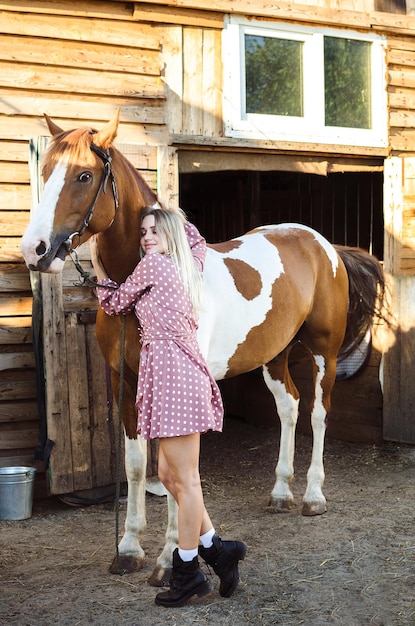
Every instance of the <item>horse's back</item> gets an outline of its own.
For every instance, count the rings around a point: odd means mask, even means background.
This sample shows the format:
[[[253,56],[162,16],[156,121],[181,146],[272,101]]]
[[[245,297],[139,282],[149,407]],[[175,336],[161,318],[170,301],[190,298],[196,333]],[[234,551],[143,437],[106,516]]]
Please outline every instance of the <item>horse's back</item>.
[[[282,224],[257,228],[242,236],[229,241],[209,246],[204,272],[205,304],[201,314],[199,329],[199,341],[213,375],[219,379],[254,369],[274,358],[287,347],[317,305],[317,298],[326,300],[328,306],[340,274],[341,292],[347,291],[347,279],[344,268],[333,246],[316,231],[298,224]]]

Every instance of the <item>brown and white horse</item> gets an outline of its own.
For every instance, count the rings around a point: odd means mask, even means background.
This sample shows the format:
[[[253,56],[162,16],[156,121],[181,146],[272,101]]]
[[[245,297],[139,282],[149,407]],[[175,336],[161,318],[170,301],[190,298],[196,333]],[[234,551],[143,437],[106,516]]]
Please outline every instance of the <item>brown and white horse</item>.
[[[280,450],[276,471],[276,481],[271,494],[271,505],[278,511],[289,509],[294,503],[290,485],[293,476],[295,433],[299,404],[299,393],[289,373],[288,356],[293,343],[301,342],[311,358],[314,392],[311,413],[313,446],[302,510],[304,515],[317,515],[326,512],[326,501],[322,491],[324,476],[323,457],[324,439],[331,394],[336,375],[336,359],[345,346],[351,348],[362,339],[372,321],[379,293],[383,295],[384,279],[379,261],[358,248],[334,247],[314,230],[297,223],[261,227],[227,242],[209,245],[204,273],[204,304],[199,323],[199,341],[213,375],[220,380],[262,367],[265,381],[274,397],[281,424]],[[77,243],[86,241],[96,232],[100,254],[109,276],[121,283],[138,263],[140,215],[143,206],[157,204],[157,198],[130,163],[113,145],[118,126],[118,114],[100,130],[80,129],[65,132],[46,118],[53,140],[43,163],[44,189],[43,196],[22,239],[21,250],[30,270],[56,273],[62,270],[65,258],[75,237]],[[142,566],[144,555],[140,542],[145,526],[146,445],[136,434],[135,398],[139,349],[135,317],[129,314],[127,321],[125,356],[123,418],[125,430],[126,470],[128,482],[128,502],[124,534],[119,545],[119,557],[128,571]],[[96,327],[99,346],[111,369],[114,394],[118,399],[120,363],[121,318],[107,316],[99,309]],[[171,563],[172,552],[177,540],[175,505],[169,497],[169,515],[165,546],[150,581],[159,585]]]

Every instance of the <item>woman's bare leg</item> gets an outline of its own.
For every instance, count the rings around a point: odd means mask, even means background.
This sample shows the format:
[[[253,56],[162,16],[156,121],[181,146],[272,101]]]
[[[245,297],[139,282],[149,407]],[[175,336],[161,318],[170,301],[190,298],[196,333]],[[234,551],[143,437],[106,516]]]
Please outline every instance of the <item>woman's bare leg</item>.
[[[204,504],[199,471],[200,433],[190,435],[160,439],[158,468],[160,479],[173,496],[178,504],[178,519],[179,547],[185,550],[197,548],[200,536],[210,530],[213,526]]]

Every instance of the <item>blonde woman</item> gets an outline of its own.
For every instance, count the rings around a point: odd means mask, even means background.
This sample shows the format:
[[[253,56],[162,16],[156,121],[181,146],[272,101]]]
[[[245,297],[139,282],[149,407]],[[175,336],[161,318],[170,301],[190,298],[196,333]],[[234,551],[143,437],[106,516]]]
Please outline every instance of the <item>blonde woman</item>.
[[[219,388],[209,372],[197,341],[197,318],[201,300],[202,284],[201,274],[206,254],[206,242],[193,225],[188,222],[180,209],[146,207],[142,214],[140,238],[140,262],[123,284],[119,285],[109,279],[99,258],[95,238],[91,243],[92,260],[99,284],[97,293],[101,307],[110,316],[134,311],[141,326],[141,347],[136,404],[138,415],[138,431],[144,439],[159,438],[158,470],[160,479],[178,503],[178,521],[179,547],[173,553],[173,568],[169,591],[158,593],[155,603],[167,607],[184,606],[193,595],[203,596],[211,591],[211,586],[199,565],[198,554],[212,567],[220,579],[220,595],[230,597],[239,582],[238,562],[244,558],[247,544],[237,541],[222,541],[216,533],[205,507],[199,473],[200,434],[209,430],[222,431],[223,407]]]

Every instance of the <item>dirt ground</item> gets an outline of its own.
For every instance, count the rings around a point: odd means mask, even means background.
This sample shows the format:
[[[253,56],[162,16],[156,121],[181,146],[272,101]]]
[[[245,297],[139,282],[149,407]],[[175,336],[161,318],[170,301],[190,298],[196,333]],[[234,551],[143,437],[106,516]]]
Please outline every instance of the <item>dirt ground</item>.
[[[34,502],[32,517],[27,521],[0,521],[0,623],[21,626],[82,625],[159,626],[217,624],[233,626],[257,625],[312,626],[327,624],[389,626],[415,624],[415,535],[414,510],[415,447],[391,444],[379,446],[359,445],[327,440],[325,454],[326,481],[324,491],[328,501],[328,512],[321,517],[305,518],[299,513],[311,447],[310,437],[298,436],[296,455],[296,476],[293,487],[298,506],[289,513],[274,514],[267,510],[268,497],[273,485],[279,430],[262,429],[233,419],[226,419],[224,434],[204,435],[201,468],[206,505],[222,538],[241,538],[248,544],[248,555],[240,567],[241,583],[230,600],[219,597],[217,579],[208,571],[215,588],[211,594],[180,609],[166,609],[153,605],[157,590],[146,583],[163,543],[166,518],[166,499],[147,495],[148,528],[142,544],[148,554],[145,569],[125,576],[110,575],[107,570],[115,552],[115,517],[112,503],[71,508],[56,497]],[[121,521],[125,513],[125,502],[121,507]]]

